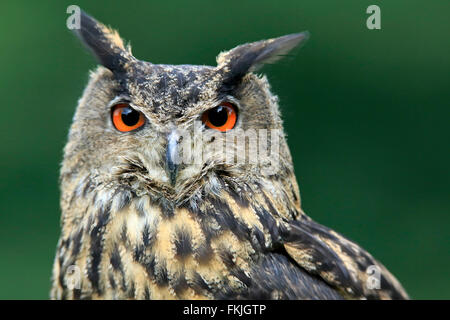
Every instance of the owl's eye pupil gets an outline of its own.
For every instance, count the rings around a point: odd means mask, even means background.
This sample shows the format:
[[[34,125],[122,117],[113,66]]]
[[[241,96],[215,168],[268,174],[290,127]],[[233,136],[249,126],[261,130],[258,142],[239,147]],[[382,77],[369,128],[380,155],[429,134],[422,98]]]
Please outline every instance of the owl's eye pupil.
[[[140,113],[128,107],[122,109],[121,117],[123,122],[124,123],[128,126],[133,126],[137,124],[140,118]]]
[[[219,107],[214,108],[209,111],[209,120],[214,126],[219,127],[223,126],[227,121],[228,117],[228,111],[224,108],[221,106],[217,106]]]

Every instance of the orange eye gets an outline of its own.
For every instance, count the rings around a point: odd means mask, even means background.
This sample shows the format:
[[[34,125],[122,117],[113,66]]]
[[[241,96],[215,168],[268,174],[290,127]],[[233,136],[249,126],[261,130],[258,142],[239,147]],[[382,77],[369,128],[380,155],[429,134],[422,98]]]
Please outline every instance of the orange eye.
[[[137,111],[132,108],[127,104],[116,104],[112,109],[112,119],[113,123],[117,130],[124,132],[128,132],[136,129],[142,126],[145,122],[145,117],[141,112]]]
[[[207,127],[218,130],[224,132],[234,128],[237,120],[237,111],[236,107],[232,104],[227,102],[222,102],[220,105],[207,111],[203,113],[202,117],[202,121]]]

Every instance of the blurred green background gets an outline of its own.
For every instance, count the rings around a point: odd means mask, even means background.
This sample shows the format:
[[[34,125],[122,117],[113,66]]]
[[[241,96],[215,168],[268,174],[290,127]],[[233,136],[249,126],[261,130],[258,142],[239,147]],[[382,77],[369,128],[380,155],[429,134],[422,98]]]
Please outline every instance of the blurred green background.
[[[305,211],[317,221],[335,229],[359,243],[385,264],[399,278],[413,299],[450,299],[450,172],[449,131],[450,117],[450,42],[449,1],[299,1],[100,1],[9,1],[1,1],[0,38],[0,93],[2,101],[0,151],[0,299],[47,299],[54,252],[59,233],[58,170],[67,133],[75,107],[95,62],[66,28],[66,6],[75,4],[105,23],[118,29],[123,37],[131,42],[136,57],[156,63],[179,64],[215,64],[216,53],[242,43],[304,30],[311,31],[311,39],[296,55],[264,69],[280,102],[294,159]],[[366,9],[372,3],[381,7],[381,30],[368,30]]]

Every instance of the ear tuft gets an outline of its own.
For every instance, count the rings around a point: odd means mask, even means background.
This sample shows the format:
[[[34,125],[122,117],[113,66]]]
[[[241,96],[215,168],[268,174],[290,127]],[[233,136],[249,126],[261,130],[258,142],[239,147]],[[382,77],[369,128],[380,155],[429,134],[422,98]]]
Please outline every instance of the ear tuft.
[[[80,11],[80,29],[74,29],[74,31],[77,36],[93,54],[95,56],[99,63],[114,72],[120,72],[125,69],[127,62],[134,59],[129,46],[125,47],[123,42],[117,31],[111,29],[102,24],[84,12]]]
[[[229,75],[230,81],[242,78],[246,73],[256,71],[265,64],[273,63],[281,58],[297,46],[304,43],[309,37],[309,32],[306,32],[291,34],[280,37],[241,45],[230,50],[219,54],[217,58],[217,63],[219,67],[226,68]]]

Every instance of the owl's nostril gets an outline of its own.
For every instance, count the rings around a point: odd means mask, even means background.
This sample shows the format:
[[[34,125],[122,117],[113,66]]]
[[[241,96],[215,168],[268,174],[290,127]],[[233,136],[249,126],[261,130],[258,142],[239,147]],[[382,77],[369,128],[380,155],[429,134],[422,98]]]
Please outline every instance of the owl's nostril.
[[[176,177],[178,172],[179,162],[179,149],[178,151],[179,136],[175,130],[168,135],[166,155],[166,169],[168,173],[171,185],[174,186],[176,182]]]

